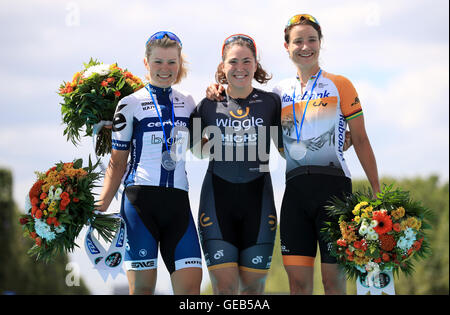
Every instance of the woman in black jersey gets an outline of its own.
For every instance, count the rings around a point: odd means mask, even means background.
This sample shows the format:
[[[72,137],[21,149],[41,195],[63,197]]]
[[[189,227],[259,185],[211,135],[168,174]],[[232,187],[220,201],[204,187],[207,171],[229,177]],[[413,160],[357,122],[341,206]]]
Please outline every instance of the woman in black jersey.
[[[256,47],[253,39],[246,35],[237,34],[229,37],[224,41],[222,52],[222,61],[218,67],[216,74],[217,82],[228,85],[224,92],[225,100],[220,102],[211,101],[205,98],[194,110],[190,124],[195,138],[196,130],[201,130],[207,138],[207,142],[203,141],[203,152],[207,151],[210,156],[210,162],[202,187],[198,223],[200,239],[211,279],[214,294],[259,294],[263,292],[267,273],[270,267],[277,224],[276,212],[268,163],[271,137],[277,138],[278,145],[278,127],[280,123],[280,99],[276,94],[253,88],[252,83],[253,78],[263,84],[271,78],[262,68],[257,60]],[[194,154],[198,148],[201,136],[192,141]]]

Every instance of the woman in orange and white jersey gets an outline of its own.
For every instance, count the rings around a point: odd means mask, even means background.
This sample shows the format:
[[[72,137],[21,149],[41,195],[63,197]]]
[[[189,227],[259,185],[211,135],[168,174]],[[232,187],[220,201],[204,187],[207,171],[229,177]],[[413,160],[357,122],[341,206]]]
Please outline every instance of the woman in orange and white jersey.
[[[282,105],[281,121],[283,132],[283,141],[286,160],[286,188],[282,203],[280,219],[280,233],[283,262],[288,275],[291,294],[311,294],[313,290],[313,269],[318,243],[320,248],[322,278],[325,294],[345,294],[345,275],[329,252],[327,244],[322,240],[320,232],[328,218],[324,207],[333,195],[339,197],[352,191],[349,171],[343,155],[346,127],[349,126],[354,149],[370,183],[374,194],[380,191],[376,161],[365,129],[362,108],[355,88],[347,78],[329,73],[320,68],[318,61],[321,47],[322,31],[318,21],[309,14],[300,14],[291,18],[285,28],[285,48],[296,68],[296,75],[281,82],[274,90],[281,97]]]

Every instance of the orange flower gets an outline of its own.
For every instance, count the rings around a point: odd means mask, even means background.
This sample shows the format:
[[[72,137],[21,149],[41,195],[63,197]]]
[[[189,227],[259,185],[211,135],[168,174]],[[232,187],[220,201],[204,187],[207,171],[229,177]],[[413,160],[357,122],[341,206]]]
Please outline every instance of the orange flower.
[[[380,235],[384,234],[392,230],[392,221],[389,215],[384,211],[374,211],[373,214],[373,220],[376,220],[378,223],[374,230]]]
[[[396,232],[400,232],[401,230],[401,225],[399,223],[395,223],[394,225],[393,223],[393,230]]]
[[[70,196],[69,195],[67,192],[62,192],[60,196],[62,200],[67,199],[69,199]]]
[[[108,86],[108,82],[104,80],[104,81],[101,82],[101,86],[105,87]]]
[[[345,247],[347,246],[347,242],[345,240],[341,239],[340,238],[337,242],[337,245]]]
[[[70,199],[66,198],[68,199],[62,199],[60,203],[60,208],[61,206],[65,209],[70,202]]]
[[[413,245],[414,250],[416,251],[420,250],[422,243],[419,241],[415,241]]]
[[[121,94],[120,91],[115,91],[114,94],[116,97],[120,97]]]
[[[35,182],[29,192],[29,196],[30,200],[34,197],[38,197],[40,195],[41,187],[44,183],[44,181],[42,180],[37,180],[39,181]]]
[[[47,205],[43,202],[42,202],[39,208],[42,210],[46,209]]]
[[[78,201],[79,203],[79,198],[74,197],[73,200],[73,202],[77,203]]]
[[[105,80],[109,83],[114,83],[115,82],[115,78],[114,77],[110,77]]]
[[[383,234],[379,236],[379,239],[381,244],[381,248],[385,251],[392,251],[394,248],[396,244],[396,242],[393,236],[388,234]]]
[[[42,244],[42,239],[39,237],[38,236],[35,240],[36,245],[40,247]]]
[[[37,206],[37,204],[39,201],[40,200],[36,197],[33,197],[31,200],[31,205],[33,206]]]
[[[39,219],[43,216],[43,212],[41,210],[37,210],[35,214],[35,218],[38,219]]]
[[[390,259],[389,255],[387,253],[383,253],[382,256],[382,258],[384,262],[388,262]]]

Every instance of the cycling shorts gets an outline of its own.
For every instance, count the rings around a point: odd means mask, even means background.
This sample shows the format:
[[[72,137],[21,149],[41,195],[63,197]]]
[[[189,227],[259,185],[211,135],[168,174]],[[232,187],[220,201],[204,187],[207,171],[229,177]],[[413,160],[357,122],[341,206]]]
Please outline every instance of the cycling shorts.
[[[319,244],[321,263],[337,263],[336,259],[330,255],[329,246],[323,239],[321,235],[321,230],[330,219],[326,212],[324,206],[329,204],[330,198],[333,196],[340,198],[346,193],[351,193],[352,187],[350,178],[343,176],[339,176],[320,174],[307,174],[295,176],[287,181],[280,214],[280,239],[284,265],[305,266],[313,267],[317,249],[317,243]]]
[[[261,273],[266,273],[270,267],[274,245],[277,221],[270,174],[266,174],[247,183],[235,183],[229,182],[208,171],[204,180],[201,193],[198,223],[200,238],[207,265],[209,270],[238,266],[242,270]]]
[[[154,186],[129,186],[125,188],[122,200],[121,214],[127,226],[127,242],[124,262],[127,270],[145,270],[157,268],[158,244],[159,242],[161,255],[170,274],[177,270],[192,267],[201,268],[201,254],[197,232],[191,213],[188,192],[179,189]]]

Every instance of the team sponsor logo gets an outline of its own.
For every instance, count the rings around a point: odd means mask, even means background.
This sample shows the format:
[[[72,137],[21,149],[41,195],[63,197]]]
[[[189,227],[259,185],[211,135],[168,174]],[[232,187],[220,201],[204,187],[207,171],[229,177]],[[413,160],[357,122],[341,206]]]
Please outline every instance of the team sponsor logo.
[[[156,266],[154,260],[149,260],[145,261],[135,261],[131,262],[131,268],[137,270],[144,269],[148,269],[153,268]]]
[[[151,122],[147,124],[147,127],[151,128],[156,127],[161,128],[161,122],[159,121],[155,121],[157,122]],[[187,127],[187,123],[180,120],[176,120],[174,125],[178,127]],[[168,125],[173,125],[172,121],[170,120],[168,120],[163,122],[163,126]]]
[[[276,230],[277,224],[277,219],[275,215],[269,215],[268,217],[269,219],[268,224],[269,222],[270,230],[272,231]]]
[[[138,255],[139,253],[139,256],[143,257],[147,256],[147,250],[145,249],[140,249]]]
[[[210,221],[210,217],[206,216],[205,212],[204,214],[203,212],[200,216],[200,217],[199,221],[201,226],[203,227],[207,227],[212,225],[214,223]]]
[[[116,247],[123,247],[124,243],[125,229],[124,223],[122,222],[121,221],[121,225],[120,229],[118,233],[120,233],[118,239],[116,243]]]
[[[228,119],[221,119],[217,118],[216,121],[216,125],[219,127],[228,127],[232,128],[236,131],[239,131],[243,129],[246,130],[250,129],[252,127],[259,127],[263,126],[264,120],[261,118],[259,118],[252,117],[247,119],[241,120],[237,120],[226,118]],[[247,114],[246,113],[243,117],[247,116]]]
[[[106,257],[105,262],[106,265],[110,267],[115,267],[119,266],[122,260],[122,256],[119,252],[115,252]]]
[[[312,94],[311,100],[330,97],[330,92],[327,90],[324,91],[319,93],[316,92]],[[300,95],[296,96],[296,100],[294,101],[305,101],[309,99],[310,95],[310,91],[306,91],[303,95]],[[284,93],[281,99],[283,103],[289,102],[287,103],[292,103],[293,99],[291,94],[288,94]]]
[[[358,97],[355,97],[355,99],[353,103],[350,105],[352,106],[360,104],[360,101]]]
[[[98,254],[100,253],[99,249],[96,247],[91,238],[90,234],[88,234],[86,239],[87,241],[86,243],[89,250],[93,255]]]
[[[245,117],[249,114],[250,108],[248,107],[247,106],[245,112],[241,109],[237,109],[236,113],[232,112],[234,111],[229,111],[229,114],[233,117],[237,119],[241,119]]]
[[[252,259],[252,263],[256,265],[262,263],[263,261],[263,256],[257,256]]]
[[[214,257],[215,260],[218,260],[222,258],[223,256],[224,258],[224,250],[222,249],[220,250],[219,250],[215,253],[213,257]]]

